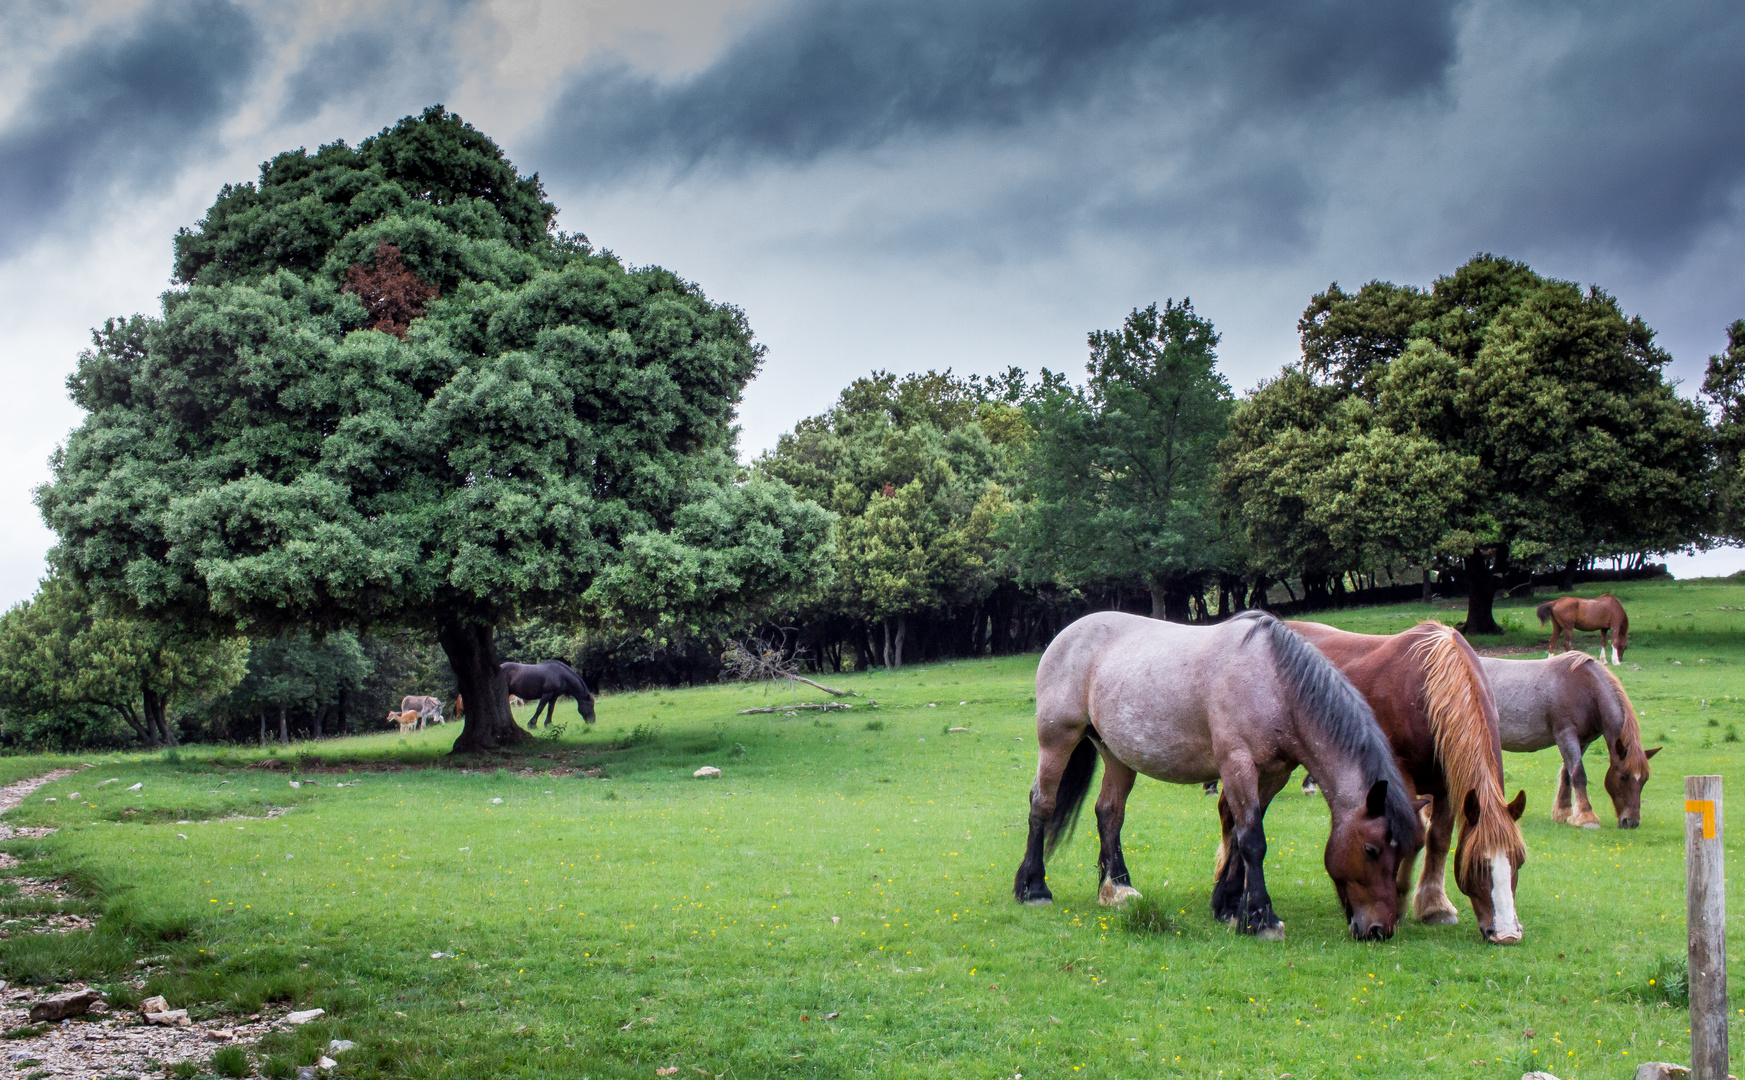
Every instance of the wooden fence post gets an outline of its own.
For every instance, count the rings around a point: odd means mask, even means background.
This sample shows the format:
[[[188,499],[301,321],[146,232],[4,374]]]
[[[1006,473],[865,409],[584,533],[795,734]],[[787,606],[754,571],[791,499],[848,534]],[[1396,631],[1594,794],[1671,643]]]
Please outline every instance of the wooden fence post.
[[[1728,1080],[1728,999],[1726,981],[1724,842],[1721,776],[1686,776],[1685,782],[1689,1016],[1691,1025],[1691,1080]]]

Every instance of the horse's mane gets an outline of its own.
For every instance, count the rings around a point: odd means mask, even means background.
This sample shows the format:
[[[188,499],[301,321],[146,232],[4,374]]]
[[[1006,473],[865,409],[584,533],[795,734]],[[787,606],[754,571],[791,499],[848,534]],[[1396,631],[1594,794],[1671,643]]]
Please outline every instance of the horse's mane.
[[[1480,671],[1468,660],[1455,630],[1443,624],[1427,620],[1405,634],[1419,638],[1411,646],[1411,655],[1424,668],[1425,704],[1435,743],[1436,755],[1446,778],[1448,794],[1460,819],[1463,838],[1468,829],[1476,830],[1471,844],[1457,848],[1456,879],[1465,880],[1474,852],[1482,852],[1485,860],[1498,853],[1507,853],[1516,864],[1525,860],[1525,844],[1505,802],[1498,748],[1493,725],[1487,721],[1483,702],[1489,690]],[[1478,825],[1469,827],[1461,810],[1468,791],[1476,793],[1480,809]]]
[[[1299,714],[1316,724],[1337,748],[1359,761],[1365,791],[1379,780],[1388,782],[1385,810],[1390,836],[1409,847],[1418,835],[1419,822],[1391,746],[1363,695],[1331,661],[1283,622],[1265,612],[1249,611],[1235,617],[1254,621],[1243,642],[1262,631],[1266,631],[1279,675],[1297,701]]]
[[[1647,768],[1648,764],[1637,715],[1622,683],[1608,666],[1585,653],[1572,650],[1561,655],[1572,658],[1567,661],[1572,670],[1580,669],[1588,672],[1590,676],[1601,682],[1617,706],[1620,718],[1617,738],[1626,742],[1628,748],[1624,757],[1624,768],[1634,771]]]

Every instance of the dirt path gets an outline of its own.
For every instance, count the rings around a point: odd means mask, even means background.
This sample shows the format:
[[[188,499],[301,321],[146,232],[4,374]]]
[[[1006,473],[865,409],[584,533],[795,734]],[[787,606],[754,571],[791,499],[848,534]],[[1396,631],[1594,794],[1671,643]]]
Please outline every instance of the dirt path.
[[[55,770],[37,777],[22,780],[0,787],[0,815],[4,815],[21,804],[28,797],[44,786],[92,767],[87,765],[79,768],[70,768]],[[54,832],[53,828],[16,828],[0,821],[0,839],[9,839],[19,836],[41,836]]]

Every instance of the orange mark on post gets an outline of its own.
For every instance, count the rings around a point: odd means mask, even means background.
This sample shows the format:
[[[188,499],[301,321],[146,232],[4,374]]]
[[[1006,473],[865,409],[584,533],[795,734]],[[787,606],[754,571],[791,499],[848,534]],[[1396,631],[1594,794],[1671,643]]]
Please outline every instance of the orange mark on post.
[[[1715,839],[1715,805],[1713,800],[1687,800],[1685,802],[1685,813],[1700,813],[1702,817],[1702,837],[1708,839]]]

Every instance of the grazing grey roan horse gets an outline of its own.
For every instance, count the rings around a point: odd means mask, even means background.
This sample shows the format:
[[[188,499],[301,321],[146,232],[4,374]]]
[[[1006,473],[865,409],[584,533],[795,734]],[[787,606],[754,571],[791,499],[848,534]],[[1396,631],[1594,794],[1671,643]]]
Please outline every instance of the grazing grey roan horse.
[[[1480,658],[1497,704],[1502,749],[1512,752],[1532,752],[1556,745],[1563,760],[1552,816],[1554,822],[1595,829],[1601,826],[1589,800],[1582,753],[1594,740],[1603,738],[1610,758],[1604,786],[1612,799],[1619,827],[1628,830],[1640,824],[1642,790],[1650,775],[1648,761],[1660,748],[1644,749],[1636,713],[1620,681],[1600,662],[1581,652],[1572,651],[1537,660]]]
[[[1398,914],[1397,869],[1414,858],[1423,841],[1423,827],[1396,766],[1393,752],[1364,699],[1338,670],[1284,623],[1260,612],[1246,613],[1214,627],[1189,627],[1110,611],[1081,618],[1058,635],[1040,660],[1037,676],[1038,769],[1031,793],[1027,850],[1013,889],[1024,903],[1049,903],[1043,859],[1073,824],[1101,756],[1106,772],[1095,810],[1101,836],[1099,901],[1113,907],[1136,895],[1119,844],[1125,804],[1139,773],[1179,785],[1222,780],[1219,808],[1223,833],[1211,901],[1214,917],[1264,938],[1281,939],[1284,925],[1273,910],[1263,877],[1265,809],[1298,765],[1309,766],[1322,788],[1333,818],[1324,861],[1355,938],[1384,939],[1392,935]]]

